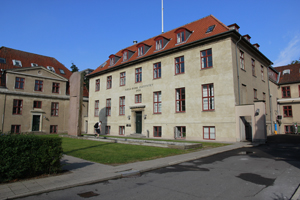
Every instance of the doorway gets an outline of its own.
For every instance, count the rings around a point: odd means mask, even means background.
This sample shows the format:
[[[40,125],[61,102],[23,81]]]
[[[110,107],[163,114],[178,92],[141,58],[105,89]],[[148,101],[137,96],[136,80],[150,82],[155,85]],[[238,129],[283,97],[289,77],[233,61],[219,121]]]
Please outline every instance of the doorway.
[[[32,131],[39,131],[40,127],[40,115],[33,115],[32,126]]]
[[[142,132],[142,112],[140,111],[138,112],[136,112],[136,132],[137,134],[141,134]]]

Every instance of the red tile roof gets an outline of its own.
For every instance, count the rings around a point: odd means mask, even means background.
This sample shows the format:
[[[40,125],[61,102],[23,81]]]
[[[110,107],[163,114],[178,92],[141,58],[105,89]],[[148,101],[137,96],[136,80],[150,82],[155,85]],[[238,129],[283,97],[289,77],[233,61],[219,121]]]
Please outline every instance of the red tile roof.
[[[122,58],[116,63],[111,67],[108,59],[103,67],[100,65],[96,70],[91,73],[92,74],[117,66],[121,64],[136,60],[154,54],[185,44],[193,42],[199,40],[228,31],[230,29],[222,23],[212,15],[203,18],[185,25],[151,38],[126,48],[128,50],[135,52],[131,57],[131,58],[124,62]],[[186,29],[192,32],[189,38],[187,38],[186,42],[181,43],[177,45],[177,38],[175,32],[182,28]],[[155,40],[159,36],[169,39],[169,41],[163,49],[156,51],[156,45]],[[139,57],[137,51],[137,46],[142,43],[152,47],[143,55]],[[216,26],[212,32],[206,33],[207,29],[214,24]],[[122,57],[122,52],[126,49],[122,49],[114,55]]]
[[[292,64],[294,65],[289,65],[277,67],[275,67],[275,71],[276,69],[279,73],[280,72],[279,84],[297,83],[300,83],[300,64]],[[283,74],[284,69],[285,70],[290,70],[290,72],[288,75],[287,73]]]
[[[20,68],[20,67],[13,65],[13,61],[11,60],[17,60],[21,61],[22,65],[22,68],[27,67],[31,67],[31,63],[35,63],[46,68],[50,66],[54,68],[56,73],[61,76],[65,78],[69,79],[72,74],[72,72],[61,63],[55,59],[56,58],[36,54],[18,50],[10,48],[4,47],[0,47],[0,58],[5,58],[6,62],[7,63],[0,63],[0,69],[9,69]],[[89,94],[89,93],[85,85],[84,84],[83,91],[83,96],[88,98]],[[59,69],[62,69],[64,72],[64,74],[61,73]],[[69,94],[69,87],[67,90],[67,94]],[[1,78],[1,73],[0,76]]]
[[[46,68],[48,66],[50,66],[54,68],[56,73],[61,76],[65,78],[69,79],[72,74],[73,73],[62,64],[58,61],[55,58],[36,54],[18,50],[13,49],[5,47],[0,47],[0,58],[4,58],[6,59],[6,63],[0,63],[0,69],[8,69],[19,68],[18,66],[14,66],[12,60],[17,60],[21,61],[23,69],[25,67],[31,67],[31,63],[35,63]],[[59,69],[60,69],[64,70],[65,74],[60,73]]]

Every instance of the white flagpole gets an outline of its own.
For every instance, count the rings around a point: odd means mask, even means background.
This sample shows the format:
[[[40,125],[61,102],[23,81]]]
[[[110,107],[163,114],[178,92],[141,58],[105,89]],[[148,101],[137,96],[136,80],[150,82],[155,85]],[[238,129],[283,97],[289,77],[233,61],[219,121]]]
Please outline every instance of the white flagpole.
[[[163,22],[163,0],[162,1],[162,33],[164,33],[164,28],[163,25],[164,27]]]

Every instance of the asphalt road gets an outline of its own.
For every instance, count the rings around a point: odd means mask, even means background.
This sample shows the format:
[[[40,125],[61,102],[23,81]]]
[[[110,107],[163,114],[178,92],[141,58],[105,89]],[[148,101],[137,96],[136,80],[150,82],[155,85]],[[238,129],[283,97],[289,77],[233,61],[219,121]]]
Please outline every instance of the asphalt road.
[[[53,199],[57,200],[64,199],[80,200],[85,199],[118,200],[137,199],[150,200],[155,199],[190,200],[203,199],[207,200],[212,199],[228,200],[239,199],[254,199],[273,200],[290,199],[297,189],[300,183],[300,136],[285,136],[281,138],[269,138],[267,144],[250,148],[244,148],[231,151],[200,159],[195,160],[168,167],[163,168],[131,177],[103,182],[96,184],[88,185],[22,198],[20,199],[33,200],[40,199],[47,200]]]

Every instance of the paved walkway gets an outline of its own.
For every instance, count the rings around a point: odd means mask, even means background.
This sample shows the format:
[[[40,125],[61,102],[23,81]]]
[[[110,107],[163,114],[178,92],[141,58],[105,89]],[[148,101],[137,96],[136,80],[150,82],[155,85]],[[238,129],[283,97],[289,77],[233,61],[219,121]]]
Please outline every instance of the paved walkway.
[[[4,184],[0,184],[0,200],[5,199],[10,199],[27,196],[73,187],[83,185],[99,182],[112,179],[124,177],[147,171],[180,163],[208,156],[239,148],[253,146],[249,143],[245,143],[239,142],[234,144],[216,148],[198,151],[191,153],[173,156],[146,161],[132,163],[116,166],[111,166],[92,162],[70,156],[64,155],[62,161],[64,165],[63,169],[70,171],[62,175],[48,177],[44,178],[27,180],[14,183]]]
[[[249,143],[237,143],[225,146],[191,153],[173,156],[146,161],[131,163],[117,166],[113,166],[96,163],[70,156],[64,155],[61,163],[64,165],[63,169],[70,171],[62,175],[48,177],[44,178],[27,180],[14,183],[4,184],[0,184],[0,199],[9,199],[37,194],[47,192],[88,184],[95,183],[116,178],[120,178],[155,169],[188,161],[204,157],[242,147],[249,146]]]

